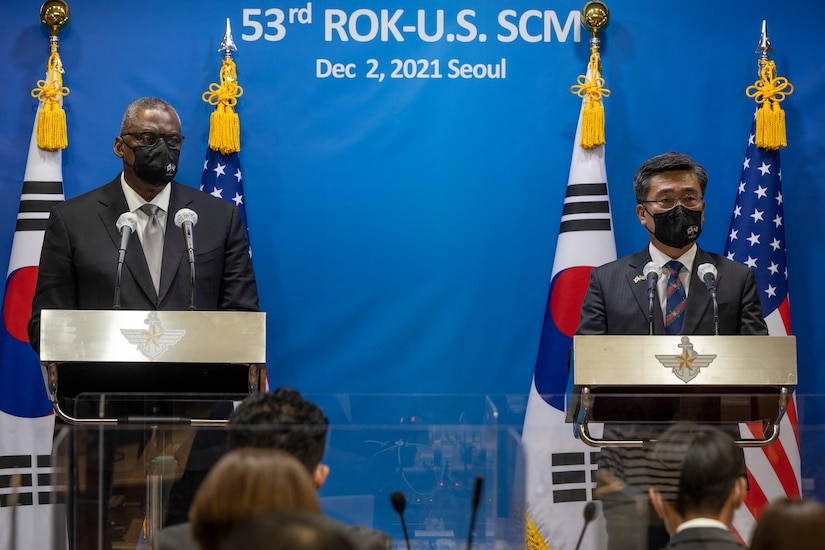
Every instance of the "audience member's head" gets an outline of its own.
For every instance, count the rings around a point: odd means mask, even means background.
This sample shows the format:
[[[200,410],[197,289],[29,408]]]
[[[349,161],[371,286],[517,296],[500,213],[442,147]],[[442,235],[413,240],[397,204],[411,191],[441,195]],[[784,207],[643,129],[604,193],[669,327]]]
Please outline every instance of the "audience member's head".
[[[278,514],[261,516],[239,525],[225,538],[219,550],[353,550],[357,548],[341,527],[322,516],[297,512],[290,512]]]
[[[750,546],[750,550],[774,550],[786,548],[796,550],[816,550],[825,547],[825,506],[812,499],[792,499],[782,498],[771,503],[763,510],[758,520]]]
[[[317,489],[322,486],[328,474],[328,468],[320,463],[325,452],[328,420],[321,409],[316,405],[306,400],[298,391],[288,388],[280,388],[271,392],[253,394],[245,399],[231,415],[228,422],[229,426],[228,444],[230,449],[250,447],[282,450],[296,457],[311,474]]]
[[[672,535],[680,524],[690,519],[703,518],[714,519],[731,526],[734,511],[742,504],[747,487],[746,474],[743,454],[730,435],[715,427],[690,424],[675,424],[668,429],[657,442],[654,449],[649,473],[651,478],[650,497],[658,515],[664,520],[666,528]]]
[[[216,549],[225,536],[238,524],[261,515],[289,511],[302,511],[320,514],[321,508],[315,487],[305,467],[288,453],[273,449],[242,448],[231,451],[222,457],[209,472],[195,495],[189,513],[193,537],[203,550]]]

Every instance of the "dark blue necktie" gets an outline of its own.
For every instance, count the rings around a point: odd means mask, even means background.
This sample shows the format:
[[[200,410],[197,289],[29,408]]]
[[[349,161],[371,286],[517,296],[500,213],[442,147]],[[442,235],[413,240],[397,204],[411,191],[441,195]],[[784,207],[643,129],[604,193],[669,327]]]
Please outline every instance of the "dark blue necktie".
[[[678,335],[681,331],[684,311],[686,303],[686,295],[684,287],[679,277],[679,273],[683,266],[680,261],[672,260],[664,265],[670,272],[665,295],[666,297],[666,306],[664,322],[667,334],[672,335]]]

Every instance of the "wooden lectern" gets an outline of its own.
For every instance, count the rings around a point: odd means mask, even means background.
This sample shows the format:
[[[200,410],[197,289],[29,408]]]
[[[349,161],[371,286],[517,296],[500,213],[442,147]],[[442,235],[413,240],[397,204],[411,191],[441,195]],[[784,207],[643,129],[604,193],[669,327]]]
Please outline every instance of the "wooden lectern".
[[[258,390],[264,378],[266,357],[265,312],[213,311],[57,310],[56,310],[43,310],[41,318],[41,340],[40,359],[56,414],[70,424],[111,425],[120,422],[115,418],[77,418],[62,409],[61,398],[74,398],[83,393],[123,393],[139,395],[164,394],[195,394],[205,399],[227,394],[244,395]],[[203,419],[185,419],[192,425],[224,424],[226,422]]]
[[[794,336],[646,336],[575,336],[573,343],[573,384],[566,421],[575,424],[578,437],[588,445],[637,447],[645,445],[645,441],[595,439],[590,436],[589,423],[667,424],[682,421],[715,424],[734,424],[742,422],[762,422],[764,438],[736,440],[740,447],[764,447],[774,442],[779,436],[779,423],[797,383],[796,344]]]

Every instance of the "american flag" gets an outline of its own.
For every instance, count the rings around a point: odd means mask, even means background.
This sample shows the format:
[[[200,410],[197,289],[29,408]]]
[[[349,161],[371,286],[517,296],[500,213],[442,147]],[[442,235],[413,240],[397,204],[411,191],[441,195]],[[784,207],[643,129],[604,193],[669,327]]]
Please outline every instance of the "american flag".
[[[245,204],[239,153],[235,152],[225,155],[212,149],[211,147],[207,147],[200,189],[214,196],[234,203],[239,209],[243,225],[249,239],[249,232]],[[251,258],[252,252],[250,243],[249,253]]]
[[[744,159],[725,252],[728,258],[749,266],[755,271],[763,311],[770,335],[776,336],[791,335],[783,200],[779,150],[768,150],[757,147],[755,143],[755,117]],[[748,540],[761,510],[769,501],[782,496],[800,496],[800,458],[796,403],[795,396],[789,404],[787,412],[780,425],[780,440],[767,448],[745,450],[749,479],[749,489],[744,506],[738,511],[733,525],[744,540]],[[742,425],[743,436],[761,434],[761,426]]]

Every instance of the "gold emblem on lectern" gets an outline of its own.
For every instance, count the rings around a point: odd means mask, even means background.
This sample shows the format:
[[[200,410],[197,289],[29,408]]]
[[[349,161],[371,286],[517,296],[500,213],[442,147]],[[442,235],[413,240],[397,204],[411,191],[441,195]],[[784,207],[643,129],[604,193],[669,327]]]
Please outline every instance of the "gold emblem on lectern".
[[[683,349],[679,355],[655,355],[656,359],[666,368],[670,368],[675,375],[681,380],[687,383],[698,375],[701,369],[708,366],[716,358],[716,354],[697,354],[694,349],[693,345],[687,336],[683,336],[678,347]]]
[[[186,330],[168,330],[164,329],[158,316],[157,312],[152,311],[143,322],[149,327],[146,329],[121,329],[121,332],[129,342],[136,345],[138,350],[146,357],[150,359],[154,359],[162,355],[168,351],[169,347],[177,344],[185,334]]]

